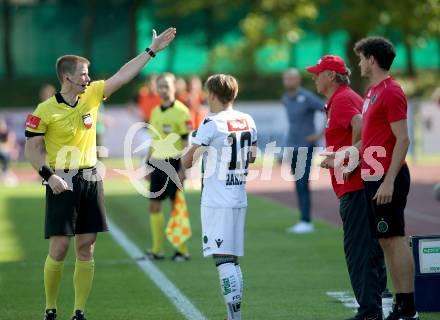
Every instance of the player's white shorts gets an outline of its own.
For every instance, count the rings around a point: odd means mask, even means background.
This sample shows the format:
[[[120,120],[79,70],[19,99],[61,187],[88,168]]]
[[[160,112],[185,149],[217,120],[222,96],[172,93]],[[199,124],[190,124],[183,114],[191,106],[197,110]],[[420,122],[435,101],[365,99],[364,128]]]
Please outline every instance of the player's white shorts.
[[[206,257],[215,254],[221,254],[239,256],[243,256],[244,252],[244,229],[246,212],[246,208],[215,208],[203,206],[201,207],[202,239],[203,255]]]

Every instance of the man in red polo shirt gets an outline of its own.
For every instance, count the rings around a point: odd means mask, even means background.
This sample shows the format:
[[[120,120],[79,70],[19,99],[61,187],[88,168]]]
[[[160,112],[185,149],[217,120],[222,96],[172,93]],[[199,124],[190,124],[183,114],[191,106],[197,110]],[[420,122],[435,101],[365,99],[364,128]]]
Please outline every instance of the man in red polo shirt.
[[[361,75],[368,78],[371,84],[367,91],[362,111],[363,119],[361,152],[362,158],[362,172],[369,210],[375,220],[376,234],[383,249],[396,294],[393,311],[386,320],[398,320],[419,319],[414,302],[414,261],[405,235],[404,220],[404,212],[410,185],[410,175],[405,159],[409,144],[407,124],[407,101],[401,86],[390,77],[389,70],[396,55],[392,44],[386,39],[379,37],[370,37],[362,39],[355,44],[354,50],[360,57],[359,65],[361,70]]]
[[[326,55],[321,58],[316,65],[305,69],[312,74],[318,92],[325,95],[328,99],[325,109],[326,117],[325,138],[326,142],[327,156],[321,163],[321,167],[330,169],[331,179],[333,188],[340,202],[340,213],[343,224],[344,236],[344,248],[347,265],[353,290],[360,306],[356,315],[350,319],[362,320],[366,319],[371,320],[382,319],[381,294],[386,286],[386,273],[384,269],[383,254],[377,241],[373,237],[370,226],[363,183],[360,172],[360,168],[356,164],[353,172],[343,173],[349,162],[343,160],[344,155],[351,146],[359,144],[360,140],[362,123],[362,98],[349,87],[350,81],[350,71],[341,57],[333,55]]]

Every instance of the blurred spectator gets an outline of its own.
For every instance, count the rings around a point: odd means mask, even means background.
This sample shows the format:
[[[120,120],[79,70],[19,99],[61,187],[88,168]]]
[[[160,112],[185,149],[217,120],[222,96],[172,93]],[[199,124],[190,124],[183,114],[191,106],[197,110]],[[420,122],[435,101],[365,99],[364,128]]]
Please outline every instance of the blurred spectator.
[[[96,127],[96,146],[98,147],[105,146],[104,141],[104,135],[106,128],[110,127],[112,125],[113,121],[112,119],[109,115],[105,114],[105,107],[104,103],[101,103],[100,108],[99,106],[98,113]],[[103,158],[107,156],[103,151],[98,148],[97,153],[97,157],[99,158]]]
[[[437,105],[439,108],[440,106],[440,87],[437,87],[434,91],[432,95],[433,102],[434,101]]]
[[[41,88],[39,94],[39,96],[40,102],[44,101],[55,95],[56,91],[55,87],[53,85],[49,84],[44,84]]]
[[[128,110],[131,114],[135,116],[137,122],[139,118],[145,123],[149,123],[152,110],[161,103],[161,100],[157,90],[157,86],[156,81],[158,75],[152,74],[147,77],[144,85],[140,87],[137,96],[133,100],[136,105],[135,107],[132,102],[128,104]],[[141,130],[136,133],[134,139],[134,143],[136,147],[140,147],[141,145],[147,143],[151,139],[150,135],[147,130]],[[143,150],[137,153],[142,159],[148,151],[148,146]]]
[[[318,132],[314,122],[316,111],[324,112],[324,102],[313,93],[301,87],[301,77],[298,71],[292,68],[287,70],[283,76],[283,84],[286,91],[281,100],[286,109],[289,124],[289,128],[287,140],[287,147],[294,147],[291,165],[292,174],[295,176],[296,190],[300,213],[300,222],[286,230],[290,233],[309,233],[314,231],[314,227],[311,221],[311,195],[309,185],[309,177],[311,168],[313,149],[323,134]]]
[[[178,77],[176,80],[176,99],[187,105],[188,103],[189,94],[187,88],[187,83],[185,79],[181,77]]]
[[[2,118],[0,118],[0,178],[0,182],[4,183],[8,185],[14,185],[18,182],[13,172],[9,168],[10,162],[12,159],[16,159],[18,155],[18,150],[16,146],[16,137],[14,132],[9,129],[6,121]]]
[[[189,81],[189,90],[188,94],[187,105],[190,111],[193,129],[197,129],[208,114],[207,109],[202,105],[205,101],[205,94],[203,90],[203,86],[200,77],[196,76],[192,76]]]
[[[156,83],[157,75],[150,75],[147,79],[144,85],[139,89],[138,94],[136,98],[136,101],[141,118],[142,117],[143,121],[148,123],[150,118],[151,112],[153,108],[160,104],[161,101],[157,91],[157,87]]]
[[[434,91],[432,95],[432,98],[436,105],[440,108],[440,87],[437,87]],[[440,201],[440,182],[434,186],[434,195],[436,199],[436,200]]]

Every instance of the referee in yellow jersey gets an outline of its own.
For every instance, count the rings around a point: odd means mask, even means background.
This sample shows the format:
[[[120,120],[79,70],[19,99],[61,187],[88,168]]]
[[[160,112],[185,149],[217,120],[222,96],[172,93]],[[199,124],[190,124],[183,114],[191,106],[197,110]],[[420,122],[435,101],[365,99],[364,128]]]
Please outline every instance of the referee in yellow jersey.
[[[97,237],[97,232],[102,232],[107,230],[103,197],[102,181],[96,170],[96,125],[98,108],[102,101],[134,78],[151,58],[167,46],[175,38],[176,28],[169,28],[159,35],[153,30],[152,43],[146,50],[127,63],[109,79],[104,81],[91,81],[88,71],[90,62],[85,58],[73,55],[61,56],[56,63],[56,72],[61,85],[60,91],[45,101],[39,104],[34,112],[27,117],[25,155],[47,184],[46,197],[45,238],[49,239],[49,252],[44,265],[44,280],[46,299],[45,320],[52,320],[57,318],[57,299],[63,272],[64,260],[68,250],[71,237],[75,237],[75,246],[76,260],[73,278],[75,294],[74,309],[72,320],[85,320],[84,310],[92,285],[95,265],[93,258],[94,245]]]
[[[151,113],[149,127],[149,132],[152,138],[152,145],[147,156],[147,164],[156,169],[149,175],[150,185],[150,200],[149,204],[150,216],[150,223],[152,239],[152,249],[147,251],[146,256],[153,260],[159,260],[164,259],[164,234],[165,222],[164,215],[162,211],[162,201],[168,198],[171,200],[173,206],[178,186],[176,184],[182,184],[185,177],[183,168],[180,161],[181,152],[188,145],[188,136],[192,129],[192,124],[189,109],[181,102],[175,99],[176,89],[175,85],[176,79],[172,73],[164,73],[157,78],[157,87],[158,93],[161,99],[161,105],[154,108]],[[189,254],[187,244],[182,243],[171,259],[177,262],[189,260]]]

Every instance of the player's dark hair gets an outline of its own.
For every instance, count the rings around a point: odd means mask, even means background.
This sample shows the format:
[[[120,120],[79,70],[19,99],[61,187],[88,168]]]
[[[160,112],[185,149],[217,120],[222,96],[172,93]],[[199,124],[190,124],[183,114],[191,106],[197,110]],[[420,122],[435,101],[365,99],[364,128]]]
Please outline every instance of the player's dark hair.
[[[390,68],[396,55],[393,44],[387,39],[382,37],[368,37],[360,40],[354,45],[354,50],[357,55],[363,54],[367,58],[373,56],[376,61],[381,68],[388,71]]]
[[[232,103],[236,99],[238,92],[238,85],[237,81],[233,76],[224,74],[216,74],[209,77],[206,82],[205,86],[209,93],[213,93],[218,99],[218,100],[224,104]]]
[[[88,66],[90,65],[90,61],[87,59],[83,57],[75,55],[65,55],[60,57],[59,57],[56,62],[56,70],[57,76],[61,84],[63,83],[63,77],[66,73],[73,74],[74,74],[77,68],[77,65],[80,63],[86,64]]]

